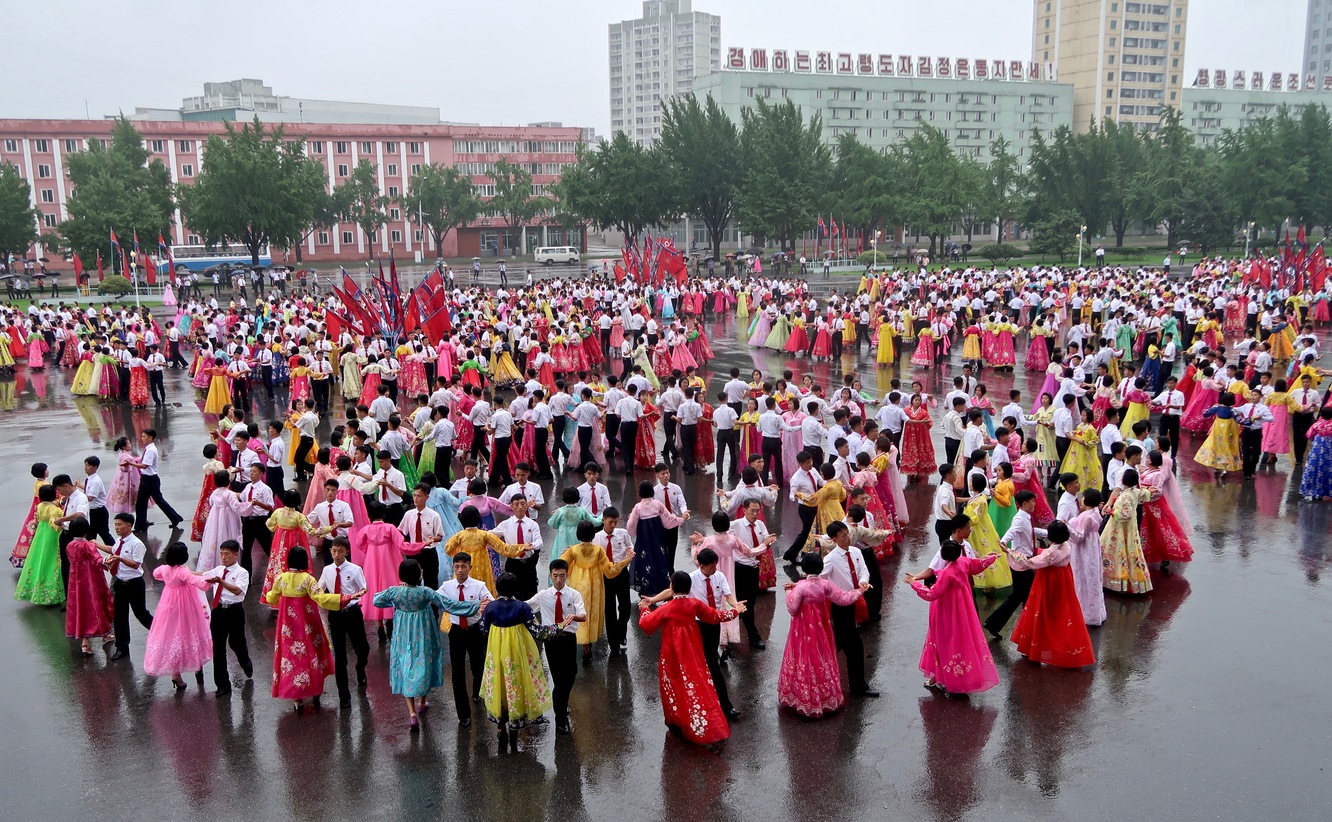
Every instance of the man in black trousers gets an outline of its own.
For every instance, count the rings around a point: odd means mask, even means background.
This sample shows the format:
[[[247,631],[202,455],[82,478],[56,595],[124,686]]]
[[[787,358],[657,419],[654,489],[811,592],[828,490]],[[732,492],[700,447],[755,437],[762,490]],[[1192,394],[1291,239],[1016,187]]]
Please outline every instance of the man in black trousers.
[[[567,586],[568,563],[561,559],[554,559],[548,565],[551,584],[526,602],[541,616],[542,623],[558,630],[543,643],[550,672],[556,731],[561,734],[569,734],[572,729],[569,719],[569,699],[577,674],[577,626],[588,618],[584,602],[579,592]],[[596,528],[590,521],[578,525],[578,538],[582,541],[590,541]]]
[[[797,454],[799,469],[790,480],[790,500],[799,503],[798,512],[801,523],[801,530],[784,555],[784,560],[788,563],[796,563],[809,535],[817,514],[817,506],[808,505],[798,499],[798,494],[811,495],[815,493],[821,483],[819,475],[815,472],[813,456],[807,451],[802,451]]]
[[[1018,510],[1007,532],[1001,536],[1001,542],[1014,552],[1029,557],[1035,554],[1035,537],[1047,537],[1047,530],[1034,527],[1032,517],[1035,507],[1036,496],[1031,490],[1021,490],[1014,496]],[[1012,591],[1004,601],[984,622],[984,629],[996,639],[1002,640],[1004,628],[1019,606],[1025,603],[1029,595],[1035,572],[1031,570],[1012,570]]]
[[[480,702],[480,691],[486,648],[486,639],[480,628],[480,619],[449,615],[450,627],[448,633],[451,676],[459,724],[463,727],[470,727],[472,711],[471,702]],[[440,586],[444,595],[460,601],[487,601],[493,599],[484,583],[470,578],[471,555],[460,551],[453,558],[454,578]],[[474,527],[479,521],[479,514],[462,521],[465,527]],[[472,673],[472,687],[468,689],[467,672],[469,665]],[[459,516],[468,514],[469,509],[464,509]]]
[[[367,592],[363,569],[347,560],[350,550],[349,541],[344,537],[337,537],[332,540],[330,551],[334,562],[323,569],[320,579],[320,587],[327,593],[348,594],[354,598],[338,611],[329,611],[329,636],[335,663],[335,679],[341,708],[350,708],[351,700],[347,669],[347,642],[351,644],[357,658],[356,672],[358,687],[363,688],[367,685],[366,670],[369,651],[360,599]]]
[[[214,679],[217,698],[231,694],[232,686],[228,669],[227,649],[229,645],[247,679],[253,677],[253,665],[249,654],[245,628],[244,599],[248,590],[250,578],[249,572],[238,564],[239,544],[233,540],[226,540],[218,547],[221,565],[204,573],[203,578],[214,586],[208,593],[211,608],[210,627],[213,643]]]

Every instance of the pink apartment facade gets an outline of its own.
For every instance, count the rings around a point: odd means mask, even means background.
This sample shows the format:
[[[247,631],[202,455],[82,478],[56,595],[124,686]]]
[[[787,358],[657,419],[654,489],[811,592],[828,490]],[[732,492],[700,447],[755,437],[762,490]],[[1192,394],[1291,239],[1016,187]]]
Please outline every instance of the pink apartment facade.
[[[364,157],[377,168],[380,191],[390,199],[389,218],[371,244],[359,226],[345,223],[312,232],[300,250],[303,261],[357,262],[391,253],[406,262],[418,254],[427,262],[439,257],[518,257],[541,245],[584,245],[584,236],[538,221],[524,229],[509,230],[501,216],[489,214],[447,237],[443,249],[436,249],[428,231],[423,234],[395,200],[406,191],[411,176],[422,164],[437,163],[454,166],[472,178],[483,200],[494,194],[493,163],[503,158],[532,171],[534,194],[540,194],[574,161],[585,130],[576,127],[544,126],[400,125],[288,123],[284,126],[287,139],[306,138],[306,153],[324,163],[330,188],[343,181]],[[43,234],[53,233],[65,215],[72,186],[66,171],[69,155],[86,149],[90,140],[109,140],[113,120],[22,120],[0,120],[0,163],[13,163],[29,183]],[[226,131],[222,122],[134,120],[151,157],[163,160],[175,183],[190,184],[206,164],[206,139]],[[196,245],[200,242],[178,212],[173,217],[170,241],[175,245]],[[295,250],[272,249],[274,263],[296,263]],[[36,255],[55,256],[39,242]],[[140,241],[151,248],[157,240],[140,236]],[[134,226],[116,227],[117,231],[127,236]]]

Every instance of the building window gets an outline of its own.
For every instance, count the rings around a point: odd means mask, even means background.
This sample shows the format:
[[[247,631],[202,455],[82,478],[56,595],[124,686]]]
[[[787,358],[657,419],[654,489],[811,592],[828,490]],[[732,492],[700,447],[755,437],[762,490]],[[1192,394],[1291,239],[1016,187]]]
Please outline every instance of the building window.
[[[77,153],[81,148],[79,139],[66,139],[64,142],[64,149],[66,153]]]
[[[390,176],[398,176],[398,168],[397,164],[388,164],[386,173]]]
[[[182,164],[181,169],[181,177],[190,177],[194,176],[194,168],[192,164]]]
[[[341,237],[341,244],[351,245],[354,241],[353,234],[351,231],[343,231]]]
[[[39,139],[35,141],[35,151],[38,153],[46,153],[50,151],[50,144],[49,140],[43,139]]]
[[[401,219],[401,213],[399,209],[395,207],[389,210],[389,219],[393,221],[397,221]]]
[[[54,203],[55,201],[54,190],[50,189],[42,189],[40,198],[42,203]]]
[[[347,164],[339,164],[337,167],[337,176],[344,177],[348,176],[349,170]]]
[[[384,145],[384,150],[386,154],[394,154],[398,152],[398,144],[395,142],[386,142]]]
[[[51,178],[52,175],[51,166],[43,164],[37,166],[38,174],[38,178],[47,179]]]
[[[1108,72],[1107,75],[1107,82],[1113,82],[1114,80],[1114,72]]]
[[[193,149],[193,141],[187,140],[179,140],[177,149],[179,153],[191,153]]]
[[[309,145],[311,154],[323,154],[325,149],[323,141],[312,141]]]
[[[391,243],[397,244],[402,242],[402,231],[394,229],[390,231],[390,239]]]
[[[1110,29],[1113,30],[1117,29],[1117,21],[1111,19],[1110,24]]]
[[[1109,98],[1113,98],[1115,92],[1111,89],[1107,89],[1106,92],[1106,97]]]
[[[422,143],[418,142],[408,142],[408,153],[413,154],[422,154]]]
[[[57,225],[57,216],[53,214],[43,214],[43,223],[46,228],[55,228]]]
[[[367,155],[374,153],[374,147],[372,142],[361,141],[360,146],[360,153]]]
[[[399,190],[398,186],[388,186],[388,197],[395,198],[399,196]]]
[[[155,139],[151,141],[151,151],[154,153],[164,153],[165,149],[165,141],[160,139]]]
[[[330,236],[328,231],[319,231],[317,237],[317,244],[322,245],[328,245],[330,242]]]
[[[414,240],[419,243],[423,241],[423,234],[421,230],[417,229],[414,233]]]
[[[14,139],[6,139],[4,142],[4,150],[7,152],[18,152],[18,141]]]
[[[410,174],[413,176],[417,175],[421,169],[421,164],[417,163],[413,163],[410,167]]]
[[[349,153],[349,142],[345,141],[337,141],[335,144],[335,153],[342,154]]]

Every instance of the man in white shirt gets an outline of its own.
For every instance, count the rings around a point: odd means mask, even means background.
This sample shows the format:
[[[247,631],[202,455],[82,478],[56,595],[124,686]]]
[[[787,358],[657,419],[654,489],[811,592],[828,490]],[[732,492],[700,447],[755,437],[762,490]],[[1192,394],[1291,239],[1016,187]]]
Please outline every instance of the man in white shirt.
[[[532,510],[533,515],[538,515],[545,502],[544,494],[539,484],[529,479],[530,467],[525,463],[519,463],[514,470],[514,482],[504,488],[498,499],[502,502],[511,505],[515,499],[524,497]]]
[[[85,478],[83,484],[83,491],[88,501],[89,538],[97,538],[107,543],[111,542],[109,510],[106,506],[107,492],[104,484],[97,472],[100,466],[100,458],[93,454],[84,460]]]
[[[731,457],[730,468],[731,479],[738,477],[740,468],[739,459],[740,432],[737,426],[738,416],[733,407],[725,402],[726,396],[725,391],[718,394],[719,403],[714,410],[713,424],[716,430],[716,461],[714,473],[718,486],[722,483],[725,452],[729,449]]]
[[[677,459],[681,456],[680,449],[677,439],[677,414],[681,405],[685,400],[685,396],[678,386],[678,381],[673,377],[668,377],[665,381],[666,387],[661,394],[659,404],[659,409],[661,413],[664,441],[661,454],[661,461],[668,463],[673,459]]]
[[[1296,465],[1302,465],[1309,442],[1308,431],[1313,424],[1321,405],[1321,401],[1318,391],[1313,388],[1312,377],[1306,374],[1299,378],[1298,387],[1293,391],[1291,396],[1296,406],[1291,413],[1291,425],[1293,437],[1293,455]]]
[[[789,488],[789,499],[798,504],[798,513],[801,523],[801,530],[783,556],[785,562],[795,564],[807,541],[817,513],[817,506],[806,504],[803,498],[814,494],[824,482],[824,476],[816,471],[813,457],[806,449],[796,454],[799,468],[791,478]]]
[[[630,616],[630,605],[631,575],[626,571],[622,571],[613,576],[603,577],[605,589],[605,630],[611,657],[623,655],[626,647],[627,627]],[[627,530],[619,527],[620,513],[616,507],[609,507],[602,512],[602,529],[597,531],[591,542],[606,551],[607,558],[614,564],[625,563],[633,557],[632,539]]]
[[[1035,509],[1036,496],[1032,491],[1024,489],[1015,494],[1015,503],[1018,509],[1008,530],[1001,538],[1001,543],[1013,551],[1028,557],[1035,555],[1035,538],[1048,536],[1046,530],[1034,526],[1032,515]],[[1018,607],[1025,603],[1030,592],[1035,572],[1030,570],[1012,570],[1013,590],[1005,600],[984,622],[984,629],[999,641],[1004,638],[1002,632]]]
[[[444,536],[442,519],[437,512],[427,507],[428,492],[419,484],[412,492],[412,506],[406,510],[398,528],[404,539],[417,553],[413,554],[422,568],[422,584],[435,590],[439,584],[440,560],[439,548]]]
[[[147,609],[145,598],[146,590],[142,566],[147,550],[143,542],[133,533],[135,520],[133,515],[117,512],[113,522],[116,538],[112,544],[95,543],[96,547],[107,556],[104,562],[112,578],[112,592],[114,604],[114,620],[115,650],[110,657],[112,661],[124,658],[128,653],[130,639],[129,626],[129,614],[132,609],[139,623],[146,629],[151,628],[153,616]]]
[[[680,404],[677,411],[677,421],[679,425],[680,442],[683,472],[687,475],[694,475],[697,470],[694,460],[694,455],[697,442],[698,423],[702,416],[703,408],[695,398],[696,390],[691,387],[684,390],[684,400]]]
[[[1074,415],[1076,400],[1072,394],[1065,396],[1062,407],[1057,408],[1052,418],[1053,432],[1055,437],[1057,457],[1061,466],[1070,445],[1073,431],[1077,421]],[[1054,479],[1052,476],[1049,486],[1054,487]]]
[[[556,627],[559,631],[545,641],[544,646],[552,682],[552,697],[558,734],[568,734],[572,730],[569,720],[569,697],[577,675],[577,625],[587,621],[588,615],[581,594],[567,585],[568,563],[562,559],[554,559],[548,566],[551,586],[526,599],[527,603],[540,618],[543,624]]]
[[[321,542],[320,549],[321,562],[326,565],[332,562],[331,549],[332,540],[338,537],[348,538],[349,529],[354,526],[354,515],[349,504],[337,498],[339,487],[338,479],[330,479],[324,482],[321,501],[317,503],[307,516],[310,524],[316,528],[333,528]]]
[[[1262,449],[1262,441],[1263,427],[1275,419],[1269,407],[1261,402],[1257,392],[1249,391],[1244,404],[1234,408],[1234,419],[1240,430],[1240,446],[1244,480],[1252,479],[1257,468]]]
[[[471,705],[474,700],[479,702],[486,648],[486,636],[480,629],[480,617],[469,618],[450,614],[448,636],[451,676],[457,714],[462,727],[470,727],[472,711]],[[465,551],[453,555],[454,578],[441,585],[437,592],[447,597],[462,602],[488,602],[494,598],[485,584],[470,577],[471,557]],[[467,681],[467,670],[470,665],[472,676],[472,684],[470,690]]]
[[[643,409],[642,403],[638,398],[639,388],[632,384],[627,384],[625,390],[626,396],[616,404],[616,414],[620,420],[619,441],[623,458],[623,469],[626,476],[632,475],[638,429]]]
[[[528,515],[533,509],[528,498],[518,493],[511,497],[512,516],[497,525],[492,531],[508,544],[525,546],[526,550],[522,556],[507,558],[503,571],[516,575],[518,584],[517,598],[526,599],[535,594],[539,584],[537,572],[543,541],[538,523]]]
[[[842,591],[865,591],[869,586],[869,574],[862,552],[852,547],[850,533],[845,523],[839,521],[828,524],[825,544],[830,541],[834,547],[824,556],[820,576],[831,581]],[[830,608],[835,646],[845,655],[851,694],[876,698],[879,694],[868,683],[865,671],[864,650],[857,626],[854,605],[843,606],[832,604]]]
[[[1159,435],[1170,439],[1172,459],[1177,452],[1180,436],[1180,422],[1186,403],[1186,398],[1183,392],[1177,390],[1177,379],[1171,375],[1165,381],[1165,388],[1152,401],[1152,410],[1159,410],[1161,414],[1159,426]]]
[[[601,476],[601,468],[596,462],[589,462],[584,469],[585,482],[577,488],[579,496],[579,506],[587,510],[594,518],[602,516],[605,510],[611,506],[611,497],[608,487],[600,482]]]
[[[749,391],[749,385],[740,378],[740,368],[733,367],[730,371],[730,379],[723,387],[724,402],[732,408],[738,417],[744,413],[744,407]]]
[[[397,527],[401,522],[404,512],[403,498],[407,492],[405,477],[401,471],[393,467],[390,452],[381,449],[377,454],[378,470],[372,477],[374,488],[373,498],[385,507],[384,521]]]
[[[267,521],[275,505],[274,496],[271,490],[264,481],[265,469],[257,462],[249,466],[247,479],[250,481],[238,495],[239,510],[242,523],[240,546],[241,565],[248,572],[251,568],[251,553],[254,542],[258,541],[266,556],[271,556],[273,533],[267,526]]]
[[[759,556],[771,550],[778,538],[776,534],[770,534],[765,523],[760,517],[763,506],[759,500],[751,498],[743,505],[743,518],[734,520],[729,532],[738,539],[745,550],[734,553],[735,593],[738,600],[746,605],[746,611],[739,617],[745,629],[751,649],[762,650],[766,645],[757,627],[754,614],[759,586]]]
[[[350,549],[347,538],[334,538],[331,548],[332,563],[323,568],[318,585],[324,592],[353,596],[341,609],[328,612],[330,644],[334,653],[335,679],[341,708],[346,709],[352,704],[348,679],[346,645],[349,640],[357,657],[357,683],[363,689],[367,683],[365,671],[369,652],[360,600],[367,592],[367,583],[362,569],[348,560]]]
[[[160,478],[158,471],[160,457],[155,442],[157,435],[156,430],[149,428],[140,432],[139,440],[143,450],[139,462],[131,464],[140,469],[140,482],[136,501],[135,524],[136,530],[143,534],[151,524],[147,519],[148,503],[151,499],[168,518],[171,529],[176,529],[182,521],[181,517],[162,496]]]
[[[243,602],[250,582],[250,573],[238,564],[238,544],[232,541],[225,541],[218,547],[221,564],[201,574],[204,581],[211,583],[213,587],[205,592],[211,608],[210,625],[213,647],[214,679],[217,698],[231,694],[232,686],[228,670],[227,649],[229,645],[247,679],[253,677],[253,665],[249,654],[245,628],[246,624]]]

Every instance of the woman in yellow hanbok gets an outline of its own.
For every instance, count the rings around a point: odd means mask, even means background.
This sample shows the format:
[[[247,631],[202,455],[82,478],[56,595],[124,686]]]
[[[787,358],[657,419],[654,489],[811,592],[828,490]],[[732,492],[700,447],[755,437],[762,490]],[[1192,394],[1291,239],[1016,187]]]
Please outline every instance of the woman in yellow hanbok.
[[[894,339],[897,335],[897,331],[893,323],[888,320],[887,314],[880,318],[878,329],[878,344],[876,362],[877,366],[890,366],[894,364],[896,357],[896,353]]]
[[[482,624],[488,635],[483,674],[479,691],[488,716],[498,729],[501,752],[508,746],[516,750],[518,729],[539,719],[552,708],[552,696],[533,631],[538,630],[532,608],[525,602],[515,598],[518,585],[516,577],[506,573],[498,580],[498,598],[488,603],[482,614]]]
[[[748,290],[741,290],[737,295],[736,318],[742,320],[747,319],[750,315],[749,305],[750,297]]]
[[[568,564],[568,585],[581,594],[588,618],[577,625],[577,644],[583,647],[584,653],[590,653],[592,645],[601,639],[604,633],[605,595],[605,579],[617,577],[635,556],[631,548],[627,553],[625,559],[619,562],[612,562],[604,549],[592,543],[589,536],[588,540],[569,546],[560,557]],[[578,524],[578,535],[580,539],[590,531],[595,535],[595,526],[590,522]]]
[[[1125,487],[1117,490],[1110,501],[1111,515],[1107,518],[1100,537],[1102,558],[1102,584],[1105,589],[1122,593],[1145,594],[1153,589],[1142,547],[1141,536],[1137,520],[1137,508],[1159,493],[1156,489],[1137,486],[1136,472],[1126,472]]]
[[[909,308],[903,308],[901,312],[902,326],[901,336],[904,342],[913,342],[916,336],[915,321]]]
[[[495,591],[495,580],[499,574],[493,564],[491,552],[500,557],[517,557],[525,553],[525,546],[507,544],[492,532],[480,530],[481,516],[474,506],[465,506],[459,511],[458,518],[464,530],[452,536],[444,545],[444,552],[452,558],[461,552],[468,553],[472,560],[470,576],[486,585],[493,595]]]
[[[496,346],[492,351],[490,367],[492,379],[496,385],[504,385],[523,381],[522,373],[516,366],[508,349],[508,344],[504,343]],[[556,343],[564,342],[564,337],[555,337]]]
[[[1072,433],[1069,446],[1060,469],[1060,473],[1072,473],[1078,476],[1083,490],[1091,488],[1101,490],[1104,483],[1104,472],[1099,459],[1100,440],[1099,435],[1092,423],[1092,413],[1089,408],[1082,411],[1082,422]]]
[[[361,373],[362,367],[367,364],[367,357],[357,354],[352,346],[348,345],[343,349],[343,353],[339,359],[342,377],[341,391],[345,400],[359,402],[363,387]]]
[[[971,533],[968,540],[977,558],[981,559],[991,554],[997,554],[998,558],[990,567],[980,574],[973,576],[974,587],[981,590],[994,591],[1012,586],[1012,576],[1004,553],[1000,544],[1000,536],[988,513],[988,497],[982,490],[965,505],[963,512],[971,523]],[[984,482],[984,478],[976,477],[980,482]]]
[[[844,520],[846,515],[844,505],[847,496],[844,485],[836,478],[836,472],[832,464],[824,464],[820,470],[825,483],[813,494],[798,494],[798,498],[803,504],[816,507],[815,518],[803,551],[818,551],[817,536],[825,535],[827,527],[833,522]]]
[[[210,379],[209,387],[204,406],[203,413],[208,414],[221,414],[224,407],[232,402],[226,367],[223,359],[219,357],[215,360],[215,364],[209,367]]]
[[[80,356],[80,361],[71,386],[71,393],[76,396],[88,396],[96,393],[96,386],[91,382],[94,368],[91,353],[86,344],[83,344]],[[0,346],[0,352],[8,356],[7,346]],[[14,362],[11,356],[9,362],[11,368]]]
[[[1266,340],[1269,346],[1269,354],[1275,362],[1289,361],[1294,355],[1293,345],[1294,337],[1294,330],[1290,324],[1282,323],[1279,328],[1273,330]]]
[[[877,302],[879,299],[882,291],[880,278],[876,275],[871,278],[869,288],[869,297],[872,303]]]
[[[1239,447],[1239,429],[1234,417],[1234,409],[1235,399],[1233,393],[1225,392],[1219,396],[1217,405],[1203,412],[1203,416],[1213,418],[1213,422],[1206,440],[1198,450],[1194,458],[1197,463],[1213,469],[1219,476],[1225,472],[1239,470],[1243,467]]]

